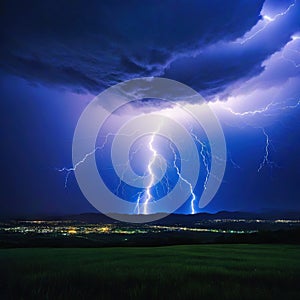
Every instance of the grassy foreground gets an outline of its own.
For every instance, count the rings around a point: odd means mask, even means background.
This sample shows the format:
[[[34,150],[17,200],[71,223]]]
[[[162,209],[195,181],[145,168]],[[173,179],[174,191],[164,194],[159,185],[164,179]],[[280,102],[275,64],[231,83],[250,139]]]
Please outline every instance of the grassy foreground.
[[[0,249],[0,299],[173,299],[300,299],[300,246],[280,245],[188,245],[180,246],[137,248],[54,248]]]

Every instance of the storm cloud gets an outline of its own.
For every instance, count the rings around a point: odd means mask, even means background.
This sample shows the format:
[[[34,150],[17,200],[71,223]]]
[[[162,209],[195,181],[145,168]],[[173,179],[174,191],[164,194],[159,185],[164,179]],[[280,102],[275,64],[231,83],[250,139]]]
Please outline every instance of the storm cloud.
[[[200,91],[207,90],[211,93],[219,91],[229,82],[237,80],[242,76],[255,74],[261,71],[260,62],[275,49],[266,49],[260,56],[251,56],[251,50],[237,49],[231,53],[228,44],[242,36],[254,26],[261,18],[260,14],[263,4],[263,0],[249,1],[225,1],[215,0],[213,1],[125,1],[91,1],[87,3],[83,1],[74,1],[71,6],[68,1],[31,1],[27,2],[11,1],[2,1],[1,37],[3,46],[0,53],[1,67],[8,72],[26,79],[30,82],[67,89],[80,93],[88,92],[96,95],[105,88],[113,84],[136,77],[147,76],[160,76],[178,79]],[[247,58],[247,63],[240,64],[237,57]],[[189,68],[192,63],[194,68]]]

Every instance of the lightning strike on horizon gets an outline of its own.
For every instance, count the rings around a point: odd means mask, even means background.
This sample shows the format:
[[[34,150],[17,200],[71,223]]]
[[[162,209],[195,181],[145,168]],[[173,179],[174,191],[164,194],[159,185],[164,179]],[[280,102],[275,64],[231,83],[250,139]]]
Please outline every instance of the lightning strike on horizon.
[[[155,134],[156,133],[152,134],[148,145],[149,150],[152,152],[152,156],[149,162],[147,169],[151,179],[145,191],[146,197],[144,204],[144,214],[147,214],[147,206],[149,202],[153,197],[151,193],[151,187],[152,187],[155,180],[155,175],[152,169],[154,163],[158,155],[157,151],[154,147],[153,144],[155,136]]]
[[[191,213],[194,214],[196,213],[196,208],[195,210],[196,201],[195,203],[196,197],[192,184],[187,180],[184,178],[183,178],[177,165],[176,162],[178,159],[176,152],[171,143],[170,146],[170,147],[173,153],[174,158],[173,163],[173,165],[179,178],[185,183],[189,186],[190,192],[191,196],[192,194],[191,205]]]
[[[147,208],[149,201],[151,201],[153,197],[151,193],[151,188],[152,188],[155,181],[156,176],[152,168],[155,161],[158,157],[159,157],[158,152],[153,145],[155,137],[158,132],[158,129],[155,133],[154,131],[151,136],[148,144],[148,148],[152,154],[152,155],[148,164],[147,168],[147,172],[150,176],[150,181],[148,184],[145,188],[145,190],[137,193],[137,199],[135,208],[134,212],[137,212],[137,214],[140,214],[140,208],[142,202],[143,210],[143,214],[148,214]],[[138,150],[134,151],[137,152]]]
[[[135,213],[140,214],[140,206],[143,193],[143,191],[139,192],[137,194],[137,200],[134,212],[137,212]]]

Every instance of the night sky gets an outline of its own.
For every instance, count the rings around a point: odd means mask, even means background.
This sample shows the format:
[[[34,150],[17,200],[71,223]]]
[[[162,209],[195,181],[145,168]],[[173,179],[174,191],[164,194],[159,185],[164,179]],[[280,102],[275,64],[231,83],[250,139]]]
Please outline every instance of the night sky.
[[[97,212],[82,194],[73,174],[69,174],[68,183],[65,188],[65,173],[57,170],[72,167],[72,140],[77,121],[85,107],[101,92],[112,85],[134,78],[152,76],[173,79],[188,85],[201,94],[218,117],[224,131],[228,154],[226,172],[219,190],[214,199],[205,207],[196,211],[213,212],[223,210],[258,211],[267,210],[300,210],[299,192],[300,170],[300,1],[245,1],[100,1],[1,1],[0,101],[1,127],[1,184],[0,217],[50,215],[91,212]],[[191,213],[189,200],[176,212]]]

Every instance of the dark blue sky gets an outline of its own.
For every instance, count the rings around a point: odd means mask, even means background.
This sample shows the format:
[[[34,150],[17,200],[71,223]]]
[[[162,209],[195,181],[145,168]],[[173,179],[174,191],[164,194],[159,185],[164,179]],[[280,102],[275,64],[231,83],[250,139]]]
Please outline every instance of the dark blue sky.
[[[223,182],[216,196],[202,211],[235,210],[255,211],[265,209],[300,210],[299,192],[300,166],[300,1],[275,1],[216,1],[101,1],[92,1],[88,4],[83,1],[75,1],[71,4],[66,1],[1,1],[0,104],[2,145],[1,150],[1,183],[0,216],[77,213],[95,210],[81,193],[74,176],[70,175],[67,189],[64,188],[64,174],[57,172],[57,168],[71,166],[72,137],[79,116],[88,103],[105,88],[128,79],[144,76],[157,76],[178,80],[190,86],[202,94],[209,102],[223,126],[228,152],[228,164]],[[178,212],[189,213],[190,203],[186,203]]]

